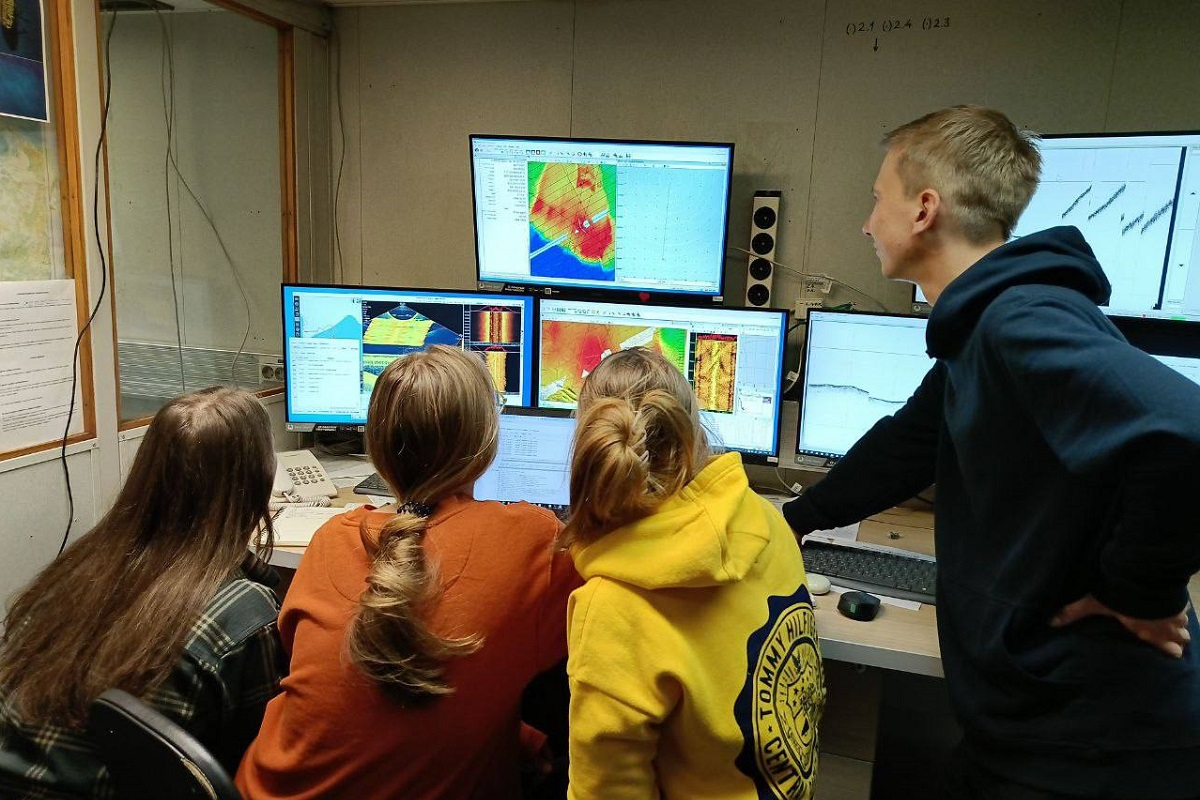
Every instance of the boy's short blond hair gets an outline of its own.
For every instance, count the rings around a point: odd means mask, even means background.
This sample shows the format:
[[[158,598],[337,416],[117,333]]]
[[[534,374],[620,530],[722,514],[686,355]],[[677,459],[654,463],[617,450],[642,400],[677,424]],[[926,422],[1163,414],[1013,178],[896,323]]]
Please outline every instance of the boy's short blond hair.
[[[966,239],[977,244],[992,240],[998,235],[1007,240],[1038,185],[1041,167],[1036,135],[1020,129],[1000,111],[979,106],[961,105],[931,113],[897,128],[885,135],[882,143],[898,155],[897,167],[906,192],[910,196],[930,187],[939,193],[951,220]]]

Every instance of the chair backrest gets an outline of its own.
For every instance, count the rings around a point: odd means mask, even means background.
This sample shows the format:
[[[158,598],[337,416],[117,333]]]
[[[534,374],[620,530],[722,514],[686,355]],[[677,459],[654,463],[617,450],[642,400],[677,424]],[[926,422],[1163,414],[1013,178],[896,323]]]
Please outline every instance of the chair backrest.
[[[105,691],[89,708],[88,737],[101,755],[120,797],[134,800],[172,798],[206,800],[242,800],[228,774],[206,749],[184,729],[147,704],[122,690]]]

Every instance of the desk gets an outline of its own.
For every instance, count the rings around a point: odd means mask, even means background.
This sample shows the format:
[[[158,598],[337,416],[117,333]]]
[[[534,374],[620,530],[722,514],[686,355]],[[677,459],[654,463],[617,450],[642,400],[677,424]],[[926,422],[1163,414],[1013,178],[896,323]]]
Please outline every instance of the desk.
[[[821,727],[820,800],[864,800],[872,796],[873,777],[879,775],[878,795],[913,797],[908,785],[894,774],[897,760],[922,773],[918,778],[937,785],[943,751],[959,736],[945,697],[943,677],[934,606],[923,604],[917,612],[886,605],[872,622],[856,622],[840,615],[836,609],[836,593],[817,599],[816,616],[830,698]],[[860,524],[858,540],[934,554],[933,515],[928,509],[899,507],[872,517]],[[303,547],[278,547],[270,563],[294,571],[304,553]],[[368,502],[368,498],[354,494],[352,487],[345,487],[333,501],[333,506]],[[903,716],[902,735],[896,738],[889,733],[893,726],[879,724],[887,716]],[[1200,598],[1200,575],[1191,580],[1192,599]],[[925,747],[921,758],[911,759],[911,747]],[[914,745],[914,727],[927,737]],[[915,707],[897,710],[905,702]]]
[[[816,617],[823,658],[827,659],[936,677],[943,677],[934,606],[924,603],[917,612],[888,605],[882,606],[877,617],[871,622],[853,621],[836,611],[836,593],[817,598]],[[933,516],[931,512],[900,507],[882,513],[862,522],[858,534],[859,541],[903,548],[933,556]],[[891,539],[891,533],[899,533],[900,539]]]

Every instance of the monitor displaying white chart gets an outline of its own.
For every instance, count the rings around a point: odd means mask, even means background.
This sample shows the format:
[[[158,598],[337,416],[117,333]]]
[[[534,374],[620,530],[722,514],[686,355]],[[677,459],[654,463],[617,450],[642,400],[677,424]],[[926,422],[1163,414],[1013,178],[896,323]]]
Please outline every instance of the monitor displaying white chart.
[[[741,452],[747,462],[776,463],[787,312],[778,310],[667,306],[541,299],[540,312],[538,383],[538,407],[574,409],[584,380],[606,356],[638,345],[658,351],[690,381],[699,403],[701,420],[716,446]]]
[[[536,138],[472,135],[470,141],[478,280],[483,283],[572,289],[721,296],[733,155],[733,144]]]
[[[1171,320],[1148,318],[1114,317],[1112,321],[1130,343],[1195,383],[1200,384],[1200,326]]]
[[[288,424],[303,430],[315,427],[358,429],[365,425],[370,397],[377,378],[386,366],[400,356],[441,344],[477,353],[490,373],[496,390],[509,406],[531,404],[532,359],[531,334],[534,323],[533,298],[475,292],[284,284],[283,303],[286,415]]]
[[[925,332],[927,321],[925,317],[844,311],[809,310],[803,362],[803,387],[797,436],[797,461],[820,467],[841,457],[879,420],[896,412],[906,403],[935,362],[926,352]]]
[[[494,500],[506,503],[526,501],[562,514],[569,506],[570,453],[576,420],[568,413],[544,409],[506,408],[499,418],[499,438],[496,458],[475,484],[474,495],[477,500]]]
[[[1013,235],[1021,236],[1055,226],[1072,225],[1079,228],[1094,251],[1113,287],[1112,298],[1105,310],[1109,314],[1200,320],[1200,237],[1196,236],[1200,213],[1200,133],[1046,135],[1038,145],[1044,162],[1040,184],[1028,207],[1019,220]]]

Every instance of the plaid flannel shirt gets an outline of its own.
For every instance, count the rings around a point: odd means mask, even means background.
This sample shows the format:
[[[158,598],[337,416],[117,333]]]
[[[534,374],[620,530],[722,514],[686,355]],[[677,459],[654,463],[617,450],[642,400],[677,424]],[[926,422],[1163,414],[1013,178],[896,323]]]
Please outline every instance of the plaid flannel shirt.
[[[288,663],[277,633],[278,602],[272,590],[250,578],[242,567],[218,590],[190,631],[179,662],[165,683],[142,699],[190,732],[233,774],[244,751],[258,732],[266,704],[277,692]],[[116,791],[97,753],[90,746],[83,731],[50,724],[27,725],[4,688],[0,686],[0,798],[30,800],[46,798],[116,798]]]

